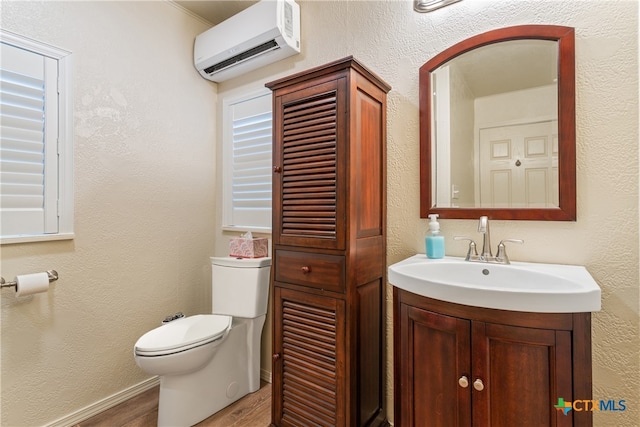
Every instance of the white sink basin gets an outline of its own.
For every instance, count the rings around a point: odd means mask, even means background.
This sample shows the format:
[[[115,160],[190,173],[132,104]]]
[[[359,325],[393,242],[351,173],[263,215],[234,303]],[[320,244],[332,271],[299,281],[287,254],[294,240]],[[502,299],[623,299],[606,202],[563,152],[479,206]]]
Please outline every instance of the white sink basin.
[[[429,259],[425,255],[419,254],[390,266],[388,270],[389,282],[396,287],[422,296],[454,303],[487,308],[530,312],[563,313],[600,311],[601,305],[601,289],[585,268],[580,266],[513,262],[509,265],[474,262],[466,261],[462,258],[448,257],[441,259]]]

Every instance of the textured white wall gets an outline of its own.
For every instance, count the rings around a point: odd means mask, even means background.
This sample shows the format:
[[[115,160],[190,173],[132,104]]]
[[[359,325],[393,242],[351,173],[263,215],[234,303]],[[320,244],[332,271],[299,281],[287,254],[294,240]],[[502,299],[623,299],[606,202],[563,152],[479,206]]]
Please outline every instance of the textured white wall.
[[[137,338],[160,323],[164,316],[179,311],[192,314],[210,310],[210,266],[208,257],[213,255],[214,221],[216,198],[214,178],[216,86],[200,77],[192,65],[193,37],[209,26],[166,2],[2,2],[2,28],[72,51],[74,56],[75,184],[75,240],[2,246],[2,275],[10,279],[17,274],[56,269],[61,277],[48,293],[18,299],[12,290],[2,290],[1,331],[2,426],[33,426],[48,423],[134,385],[149,377],[135,365],[132,349]]]
[[[501,27],[524,24],[550,24],[571,26],[576,28],[577,178],[578,222],[494,221],[491,226],[494,238],[523,238],[526,244],[510,248],[514,260],[585,265],[602,287],[603,311],[593,314],[594,399],[627,399],[627,411],[619,413],[595,413],[595,426],[636,426],[640,424],[640,367],[638,237],[638,1],[570,0],[464,0],[429,14],[415,14],[410,1],[301,1],[303,53],[221,85],[219,89],[219,102],[224,96],[261,86],[268,81],[352,54],[392,85],[388,105],[388,264],[424,250],[422,237],[428,229],[426,220],[419,219],[418,118],[418,68],[438,52],[468,37]],[[465,244],[451,240],[453,235],[474,235],[477,225],[471,220],[445,220],[441,221],[449,255],[465,255]],[[387,405],[392,413],[392,369],[389,363]],[[227,237],[219,233],[216,238],[216,250],[224,252]],[[388,316],[391,312],[391,297],[388,293]],[[390,339],[392,325],[389,317],[388,324]],[[389,360],[392,355],[389,338]]]

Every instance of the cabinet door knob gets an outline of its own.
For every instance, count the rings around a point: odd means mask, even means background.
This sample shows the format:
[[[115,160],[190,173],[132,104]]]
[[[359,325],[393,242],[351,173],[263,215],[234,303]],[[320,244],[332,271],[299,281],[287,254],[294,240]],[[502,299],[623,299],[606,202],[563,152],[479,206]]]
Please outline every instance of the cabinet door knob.
[[[276,361],[280,359],[280,354],[278,353],[276,353],[272,355],[273,362],[274,361]]]
[[[282,167],[280,166],[274,166],[273,170],[275,174],[276,173],[281,173],[282,171]]]
[[[458,383],[462,388],[466,388],[469,386],[469,382],[467,377],[465,376],[463,376],[459,378]]]
[[[301,270],[303,274],[307,274],[311,272],[311,268],[308,266],[303,266],[301,269]]]
[[[480,391],[484,390],[484,385],[481,379],[476,379],[473,384],[474,388],[478,391]]]

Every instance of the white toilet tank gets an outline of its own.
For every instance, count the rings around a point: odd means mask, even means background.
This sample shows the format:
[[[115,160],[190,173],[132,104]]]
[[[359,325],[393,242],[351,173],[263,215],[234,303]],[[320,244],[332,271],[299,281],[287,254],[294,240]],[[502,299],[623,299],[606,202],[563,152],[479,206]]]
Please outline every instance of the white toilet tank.
[[[266,314],[267,310],[271,264],[271,258],[253,258],[255,259],[228,257],[211,257],[212,269],[212,313],[244,318],[255,318]]]

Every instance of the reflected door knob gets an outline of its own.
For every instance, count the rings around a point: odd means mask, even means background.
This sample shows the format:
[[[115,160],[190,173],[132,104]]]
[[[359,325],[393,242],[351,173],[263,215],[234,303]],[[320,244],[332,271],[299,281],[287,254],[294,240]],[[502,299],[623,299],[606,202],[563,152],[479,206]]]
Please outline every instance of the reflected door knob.
[[[480,391],[484,390],[484,385],[481,379],[476,379],[473,384],[475,390]]]

